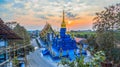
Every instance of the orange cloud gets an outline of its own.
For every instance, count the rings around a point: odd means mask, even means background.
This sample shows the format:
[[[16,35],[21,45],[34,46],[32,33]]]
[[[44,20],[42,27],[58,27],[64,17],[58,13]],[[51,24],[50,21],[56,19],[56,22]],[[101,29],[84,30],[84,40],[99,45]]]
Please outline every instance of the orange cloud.
[[[71,20],[71,21],[70,25],[69,23],[67,23],[67,27],[71,29],[75,29],[80,28],[78,29],[83,28],[84,28],[84,25],[87,29],[87,25],[89,27],[90,26],[91,27],[93,23],[92,19],[93,19],[94,16],[86,16],[80,19],[75,20]]]

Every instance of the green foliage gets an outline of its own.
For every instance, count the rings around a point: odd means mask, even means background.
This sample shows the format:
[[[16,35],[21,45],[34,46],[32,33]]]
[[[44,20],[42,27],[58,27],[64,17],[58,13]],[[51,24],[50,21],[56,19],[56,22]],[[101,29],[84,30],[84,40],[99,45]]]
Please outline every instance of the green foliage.
[[[89,65],[84,63],[84,56],[81,56],[79,59],[77,56],[75,63],[77,64],[76,67],[89,67]]]
[[[101,62],[104,62],[106,58],[105,55],[106,54],[102,51],[100,51],[96,52],[93,56],[92,61],[90,64],[94,65],[92,66],[100,67],[101,66]]]
[[[89,45],[89,49],[94,49],[93,53],[94,52],[96,52],[98,50],[99,46],[96,42],[96,35],[94,34],[95,35],[90,35],[87,39],[87,41]]]
[[[15,47],[16,46],[18,45],[22,47],[22,46],[29,45],[30,45],[30,37],[27,31],[24,27],[19,25],[18,23],[14,28],[13,31],[17,34],[22,38],[24,39],[22,40],[18,40],[10,41],[9,43],[12,47],[14,43]],[[24,49],[26,50],[26,54],[27,54],[31,51],[34,51],[34,47],[32,46],[28,46]],[[18,50],[18,53],[24,53],[23,48],[22,48]],[[17,52],[17,51],[16,50],[16,52]]]
[[[62,64],[63,66],[70,67],[89,67],[89,65],[84,63],[84,57],[82,55],[81,58],[76,57],[76,60],[74,61],[69,61],[69,60],[65,58],[61,60],[61,62],[57,65]]]
[[[120,41],[120,31],[115,32],[115,35],[114,36],[117,41]]]
[[[77,31],[75,32],[70,32],[70,34],[74,35],[76,37],[86,38],[90,37],[90,36],[95,34],[95,32],[81,32]]]
[[[12,61],[14,66],[12,67],[16,66],[14,67],[18,67],[19,63],[18,59],[17,58],[16,56]]]
[[[59,64],[57,65],[62,64],[63,66],[70,67],[100,67],[101,66],[101,62],[104,62],[106,58],[105,55],[106,54],[102,51],[100,51],[96,52],[93,56],[93,57],[89,58],[91,59],[91,62],[84,62],[85,60],[84,61],[85,57],[84,56],[78,57],[77,56],[75,61],[70,61],[66,58],[63,58]]]
[[[13,28],[14,32],[16,32],[21,38],[22,36],[23,40],[17,41],[16,40],[16,44],[22,44],[26,45],[30,44],[30,37],[27,31],[24,27],[19,25],[18,23],[14,29]]]
[[[120,48],[114,48],[110,50],[110,56],[112,56],[111,59],[114,60],[114,63],[120,63]]]
[[[120,10],[119,12],[120,8],[120,4],[115,4],[117,5],[106,7],[104,8],[106,9],[98,13],[96,13],[96,17],[93,19],[95,20],[93,28],[97,30],[99,32],[101,32],[115,29],[116,27],[117,29],[120,28]]]
[[[28,51],[28,53],[31,52],[35,51],[34,50],[34,46],[31,45],[26,47],[26,51]]]
[[[118,42],[120,38],[119,37],[120,33],[119,35],[119,32],[114,31],[117,30],[119,30],[120,28],[120,4],[115,4],[117,5],[106,7],[105,10],[102,11],[98,13],[96,13],[96,17],[94,19],[95,23],[94,21],[94,25],[93,27],[96,31],[96,37],[97,35],[96,39],[96,43],[100,46],[99,47],[100,50],[104,50],[106,54],[107,60],[109,59],[110,61],[114,61],[116,62],[117,60],[115,58],[115,54],[118,59],[117,55],[118,57],[119,53],[114,49],[118,49],[115,47],[116,41],[117,40]],[[113,57],[114,59],[112,59]]]
[[[70,61],[66,58],[62,58],[61,62],[57,64],[59,65],[57,66],[61,65],[66,66],[64,65],[69,65],[70,63]]]
[[[119,28],[120,26],[119,25],[120,19],[119,15],[120,11],[117,10],[120,10],[119,6],[120,8],[120,4],[116,4],[115,6],[110,6],[105,8],[105,10],[98,13],[96,13],[96,17],[94,19],[95,23],[94,21],[94,26],[92,27],[96,30],[97,36],[97,42],[100,46],[101,45],[102,49],[103,47],[102,46],[104,45],[108,46],[109,44],[112,48],[114,45],[114,40],[115,42],[114,33],[114,29]]]
[[[101,33],[97,33],[97,37],[96,41],[99,46],[100,51],[101,50],[108,51],[112,49],[112,47],[113,49],[115,45],[114,41],[115,42],[114,32],[112,31],[108,31]]]

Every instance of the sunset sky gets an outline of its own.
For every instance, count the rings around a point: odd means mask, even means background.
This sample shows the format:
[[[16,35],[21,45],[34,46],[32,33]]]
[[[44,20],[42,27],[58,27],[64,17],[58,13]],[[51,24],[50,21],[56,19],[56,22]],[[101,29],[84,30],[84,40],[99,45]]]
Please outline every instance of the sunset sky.
[[[92,29],[92,25],[93,21],[92,21],[94,17],[96,12],[100,12],[100,11],[104,10],[104,7],[108,7],[109,5],[113,5],[117,3],[120,3],[120,0],[0,0],[0,19],[1,17],[3,21],[7,22],[11,21],[15,21],[19,23],[24,26],[25,26],[26,29],[30,30],[34,30],[36,29],[41,30],[47,22],[51,24],[54,29],[56,30],[60,28],[60,25],[62,21],[62,14],[63,8],[65,11],[65,19],[67,26],[68,29],[69,27],[69,30],[83,30]]]

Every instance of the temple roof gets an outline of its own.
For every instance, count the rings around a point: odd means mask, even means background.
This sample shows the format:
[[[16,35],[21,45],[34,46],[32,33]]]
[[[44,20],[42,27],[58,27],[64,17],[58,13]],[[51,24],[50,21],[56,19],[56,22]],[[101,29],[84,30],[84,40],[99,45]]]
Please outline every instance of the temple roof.
[[[49,33],[53,33],[51,32],[55,33],[54,32],[50,24],[48,23],[46,23],[46,24],[40,33],[41,38],[45,38],[48,32]]]
[[[50,32],[54,32],[50,24],[48,23],[46,23],[46,24],[41,32],[42,33],[43,32],[44,34],[44,31]]]
[[[0,17],[0,37],[2,34],[2,38],[7,39],[23,39],[17,35],[13,30],[6,25],[4,23],[2,19]]]
[[[63,22],[62,20],[61,28],[66,28],[65,17],[65,13],[63,9]]]

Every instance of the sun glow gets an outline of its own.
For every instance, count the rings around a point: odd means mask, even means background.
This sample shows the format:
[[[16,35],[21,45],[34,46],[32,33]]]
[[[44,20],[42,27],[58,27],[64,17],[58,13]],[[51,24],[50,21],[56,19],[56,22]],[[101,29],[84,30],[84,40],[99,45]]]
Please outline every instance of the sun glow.
[[[71,21],[68,21],[68,24],[71,24]]]

